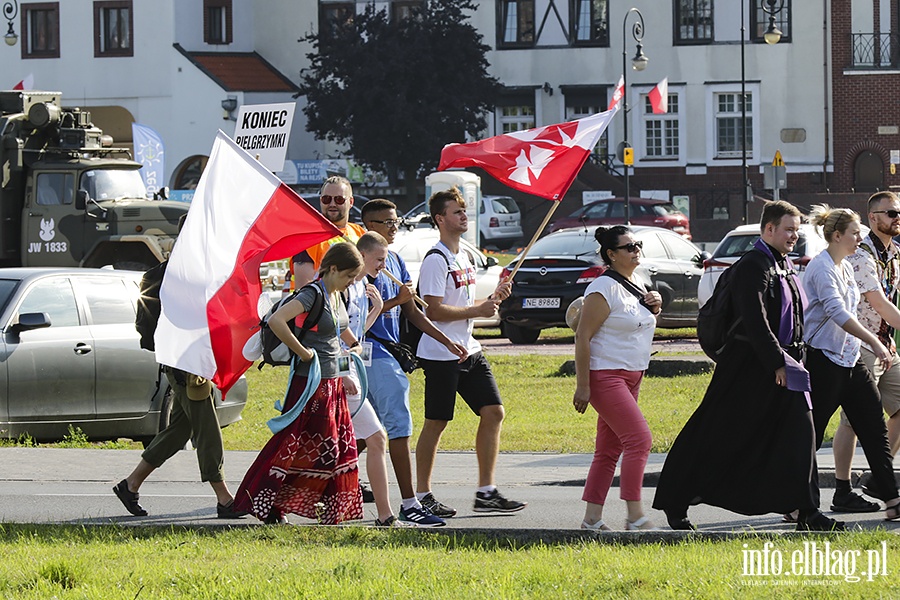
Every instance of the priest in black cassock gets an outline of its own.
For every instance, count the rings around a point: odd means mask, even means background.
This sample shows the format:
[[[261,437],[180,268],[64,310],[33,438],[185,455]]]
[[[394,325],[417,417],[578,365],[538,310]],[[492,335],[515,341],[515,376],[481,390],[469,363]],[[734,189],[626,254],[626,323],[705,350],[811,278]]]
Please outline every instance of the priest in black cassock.
[[[703,503],[747,515],[787,513],[799,507],[798,530],[843,530],[843,524],[820,513],[815,502],[815,435],[808,390],[808,375],[801,365],[804,294],[788,257],[800,235],[801,212],[786,201],[767,202],[761,218],[761,238],[731,269],[729,292],[738,326],[722,352],[703,401],[681,431],[667,457],[659,481],[653,507],[664,511],[672,529],[695,530],[687,515],[688,506]]]

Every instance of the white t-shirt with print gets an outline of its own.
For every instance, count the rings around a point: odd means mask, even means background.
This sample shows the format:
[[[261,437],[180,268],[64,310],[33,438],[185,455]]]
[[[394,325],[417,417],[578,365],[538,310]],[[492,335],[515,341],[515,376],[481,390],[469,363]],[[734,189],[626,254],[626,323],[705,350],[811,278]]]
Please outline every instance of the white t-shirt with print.
[[[421,266],[418,285],[421,297],[432,296],[441,298],[444,305],[458,307],[473,306],[475,293],[475,278],[476,272],[467,255],[462,249],[455,255],[440,241],[434,247],[442,253],[446,259],[434,254],[426,257]],[[435,321],[434,324],[451,340],[467,348],[470,355],[481,351],[481,345],[472,335],[474,319],[449,321]],[[417,356],[430,360],[459,360],[445,346],[424,333],[417,349]]]
[[[589,284],[585,292],[585,297],[593,293],[600,293],[606,300],[610,309],[609,315],[591,340],[590,370],[611,370],[644,371],[649,367],[652,340],[657,318],[631,293],[611,277],[601,276]]]

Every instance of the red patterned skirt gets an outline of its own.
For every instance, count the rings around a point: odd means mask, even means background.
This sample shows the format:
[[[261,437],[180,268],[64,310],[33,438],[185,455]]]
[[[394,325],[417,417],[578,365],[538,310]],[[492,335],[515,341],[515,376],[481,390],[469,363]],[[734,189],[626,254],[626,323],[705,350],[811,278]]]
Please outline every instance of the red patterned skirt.
[[[294,422],[271,438],[247,472],[235,495],[235,509],[248,511],[262,521],[274,510],[276,514],[293,513],[328,525],[363,518],[362,500],[359,486],[356,442],[341,378],[322,379],[314,395]],[[306,385],[307,377],[295,376],[291,382],[284,410],[289,410],[301,395]]]

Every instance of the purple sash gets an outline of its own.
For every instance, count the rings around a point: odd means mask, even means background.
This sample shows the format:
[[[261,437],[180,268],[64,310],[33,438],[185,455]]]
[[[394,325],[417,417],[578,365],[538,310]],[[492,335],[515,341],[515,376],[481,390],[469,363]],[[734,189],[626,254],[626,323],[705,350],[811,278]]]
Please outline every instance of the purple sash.
[[[793,296],[788,285],[783,281],[782,277],[777,277],[781,293],[781,312],[779,328],[777,337],[782,346],[788,346],[793,342],[794,322]],[[786,268],[794,280],[798,290],[803,310],[805,311],[808,303],[805,293],[789,257],[785,255]],[[770,248],[760,237],[754,244],[755,248],[766,254],[777,268],[777,262]]]

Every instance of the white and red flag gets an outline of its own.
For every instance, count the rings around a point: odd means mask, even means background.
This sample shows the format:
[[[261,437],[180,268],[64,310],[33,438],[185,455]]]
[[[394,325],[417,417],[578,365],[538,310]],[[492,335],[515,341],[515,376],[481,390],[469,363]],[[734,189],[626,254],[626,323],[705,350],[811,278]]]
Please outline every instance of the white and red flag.
[[[318,243],[340,235],[340,231],[220,130],[211,151],[209,161],[196,189],[186,221],[172,252],[160,292],[162,310],[155,336],[156,358],[160,363],[211,379],[225,393],[252,363],[243,353],[249,339],[257,332],[260,319],[258,309],[261,292],[259,269],[261,263],[290,257]]]
[[[614,89],[612,97],[608,105],[608,110],[613,109],[621,100],[624,94],[624,76],[620,76],[620,78],[616,85]]]
[[[456,167],[479,167],[504,184],[520,191],[551,200],[560,200],[568,189],[601,136],[618,110],[618,106],[610,110],[574,121],[505,134],[479,141],[465,144],[448,144],[443,148],[438,171]]]
[[[667,78],[665,78],[655,86],[648,94],[648,98],[651,104],[652,110],[654,114],[662,114],[667,113],[668,105],[668,82]]]
[[[22,91],[34,89],[34,79],[33,74],[29,74],[12,88],[14,90],[22,90]]]

